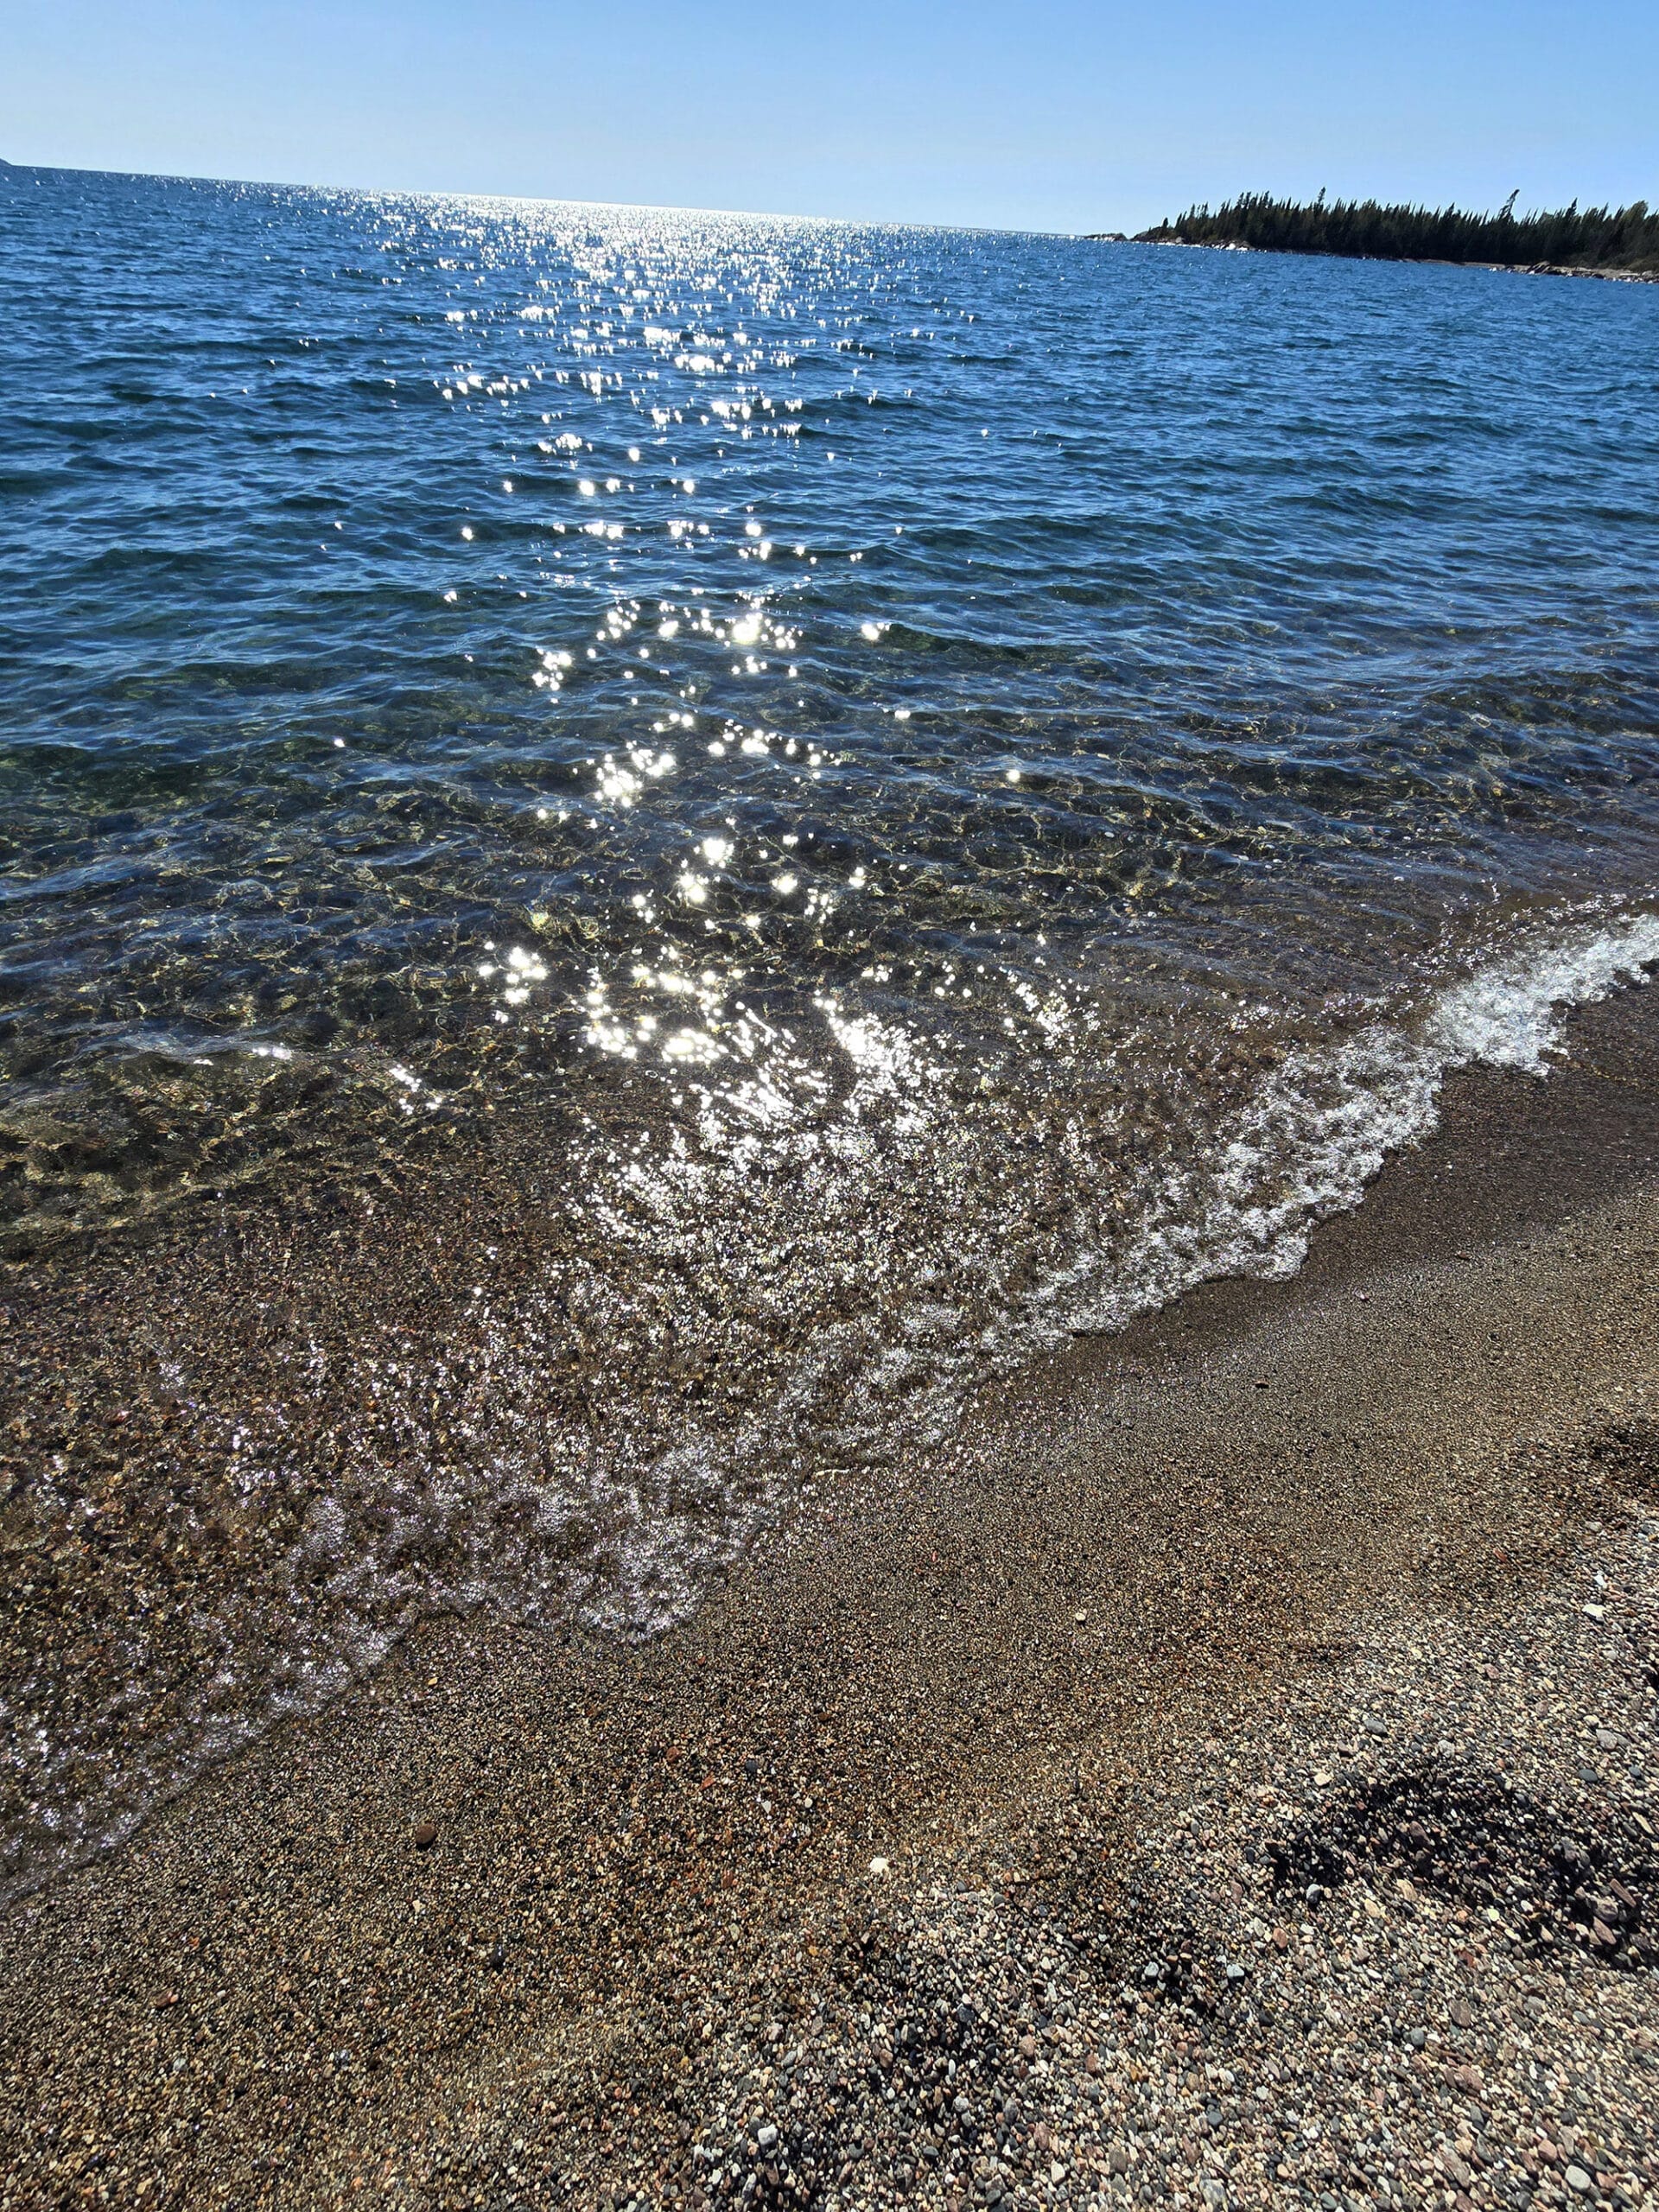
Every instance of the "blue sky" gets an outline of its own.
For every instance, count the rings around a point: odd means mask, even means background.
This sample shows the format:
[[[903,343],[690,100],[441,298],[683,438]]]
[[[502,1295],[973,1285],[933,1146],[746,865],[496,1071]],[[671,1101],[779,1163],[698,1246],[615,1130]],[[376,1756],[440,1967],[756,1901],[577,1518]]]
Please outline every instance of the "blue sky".
[[[1523,204],[1659,196],[1659,7],[1651,0],[1579,0],[1576,5],[1411,0],[1389,7],[1282,0],[1130,7],[1063,0],[855,0],[785,10],[687,0],[575,6],[556,0],[0,0],[0,155],[24,162],[412,189],[453,190],[1061,230],[1137,226],[1188,202],[1255,186],[1304,195],[1318,189],[1494,206],[1517,186]]]

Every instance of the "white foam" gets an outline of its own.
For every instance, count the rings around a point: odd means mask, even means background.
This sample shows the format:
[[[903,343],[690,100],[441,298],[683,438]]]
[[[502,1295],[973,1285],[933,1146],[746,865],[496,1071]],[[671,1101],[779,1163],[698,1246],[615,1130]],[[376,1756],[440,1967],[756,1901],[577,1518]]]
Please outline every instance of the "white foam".
[[[1647,966],[1659,961],[1659,915],[1638,914],[1503,958],[1441,993],[1427,1025],[1427,1043],[1441,1055],[1443,1071],[1475,1063],[1512,1067],[1539,1075],[1546,1071],[1546,1056],[1560,1046],[1561,1009],[1600,1000],[1622,983],[1643,983]]]
[[[1045,1285],[1038,1300],[1072,1328],[1114,1329],[1203,1281],[1231,1274],[1282,1278],[1300,1268],[1317,1223],[1356,1205],[1389,1156],[1436,1127],[1443,1082],[1452,1071],[1478,1064],[1546,1076],[1551,1054],[1560,1048],[1564,1010],[1600,1000],[1622,983],[1645,983],[1647,965],[1659,962],[1659,915],[1641,914],[1581,927],[1551,940],[1533,940],[1440,989],[1414,1020],[1374,1023],[1336,1046],[1291,1052],[1226,1130],[1214,1162],[1173,1172],[1125,1248],[1111,1254],[1107,1280],[1095,1255],[1082,1257]]]

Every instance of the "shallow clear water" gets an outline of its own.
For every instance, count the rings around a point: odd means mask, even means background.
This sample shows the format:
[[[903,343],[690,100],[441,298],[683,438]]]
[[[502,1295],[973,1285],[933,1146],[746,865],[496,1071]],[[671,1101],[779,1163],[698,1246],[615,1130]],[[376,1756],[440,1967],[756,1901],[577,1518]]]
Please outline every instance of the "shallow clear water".
[[[1,176],[3,600],[0,600],[0,1205],[14,1313],[130,1239],[186,1236],[207,1192],[270,1236],[331,1191],[374,1203],[387,1291],[330,1335],[296,1319],[239,1369],[219,1360],[225,1307],[173,1313],[99,1388],[188,1407],[192,1441],[153,1507],[199,1561],[177,1649],[131,1589],[69,1643],[24,1623],[6,1672],[15,1868],[119,1827],[209,1751],[340,1682],[427,1603],[481,1603],[639,1630],[667,1623],[806,1479],[948,1436],[966,1391],[1071,1330],[1110,1326],[1209,1272],[1294,1267],[1308,1228],[1431,1118],[1440,1073],[1474,1055],[1541,1065],[1552,1012],[1654,956],[1659,789],[1659,290],[1484,273],[624,209],[385,197],[15,171]],[[37,1441],[16,1455],[6,1529],[39,1548],[103,1509]],[[19,1362],[29,1407],[79,1389],[69,1375]]]

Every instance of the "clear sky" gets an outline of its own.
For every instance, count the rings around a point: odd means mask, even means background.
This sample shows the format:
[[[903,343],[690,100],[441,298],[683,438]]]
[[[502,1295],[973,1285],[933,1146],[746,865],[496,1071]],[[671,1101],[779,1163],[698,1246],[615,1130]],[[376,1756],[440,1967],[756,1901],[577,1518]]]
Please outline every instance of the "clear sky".
[[[1090,0],[844,0],[777,8],[692,0],[0,0],[0,155],[24,163],[1064,230],[1139,226],[1185,204],[1248,188],[1386,195],[1493,207],[1517,187],[1523,205],[1659,196],[1659,3],[1647,0],[1405,0],[1389,7],[1312,0],[1195,0],[1133,7]]]

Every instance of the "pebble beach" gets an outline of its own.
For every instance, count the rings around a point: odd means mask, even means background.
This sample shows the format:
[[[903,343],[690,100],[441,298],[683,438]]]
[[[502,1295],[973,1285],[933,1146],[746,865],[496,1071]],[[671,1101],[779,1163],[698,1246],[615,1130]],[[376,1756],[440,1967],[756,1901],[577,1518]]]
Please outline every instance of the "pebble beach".
[[[1173,252],[1052,233],[0,166],[8,281],[0,855],[0,2212],[1368,2212],[1653,2204],[1659,1265],[1659,484],[1653,288],[1313,254]]]
[[[1653,1759],[1659,1556],[1654,1498],[1655,1014],[1640,990],[1583,1012],[1548,1079],[1471,1073],[1452,1085],[1438,1135],[1389,1165],[1359,1211],[1327,1224],[1294,1281],[1214,1284],[1119,1337],[1085,1341],[979,1408],[952,1453],[810,1501],[679,1630],[642,1646],[458,1618],[426,1621],[346,1696],[207,1775],[135,1834],[13,1904],[0,1969],[6,2149],[0,2205],[822,2206],[1465,2205],[1656,2202]]]

